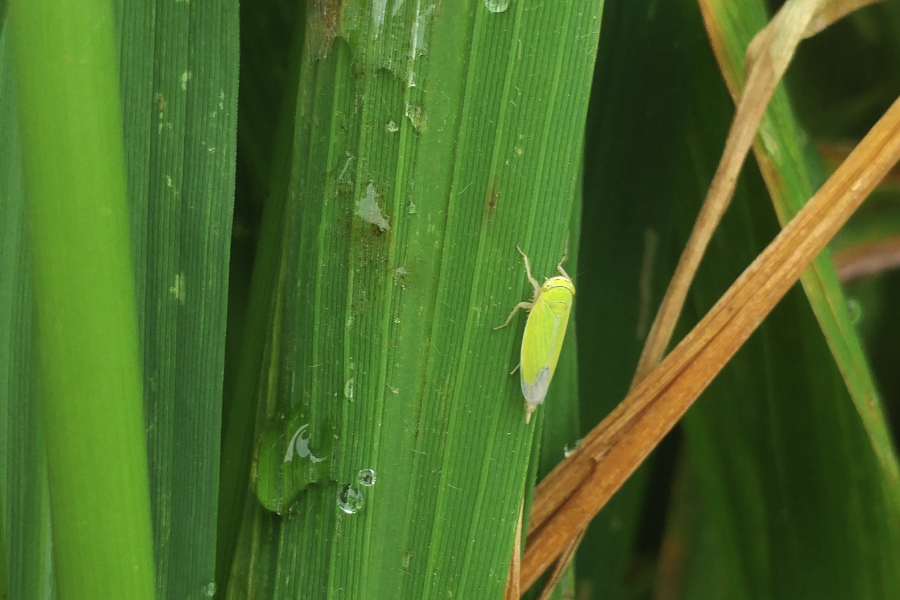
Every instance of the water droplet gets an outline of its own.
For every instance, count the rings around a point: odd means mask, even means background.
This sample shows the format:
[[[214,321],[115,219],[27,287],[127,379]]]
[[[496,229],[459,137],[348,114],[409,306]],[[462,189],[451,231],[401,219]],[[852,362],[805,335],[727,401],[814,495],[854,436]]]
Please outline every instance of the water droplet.
[[[294,451],[300,458],[309,458],[314,464],[325,460],[324,456],[321,458],[313,455],[309,447],[310,438],[309,429],[309,422],[299,428],[293,435],[290,441],[284,458],[284,462],[293,461]]]
[[[392,119],[391,118],[386,125],[386,131],[393,133],[399,131],[399,127],[396,122]]]
[[[484,4],[489,11],[493,13],[500,13],[505,11],[509,8],[510,0],[484,0]]]
[[[347,514],[354,514],[362,508],[364,501],[361,492],[356,488],[348,484],[344,484],[338,489],[337,496],[337,502],[339,507]]]
[[[330,419],[317,422],[311,418],[306,408],[300,406],[292,410],[286,421],[274,416],[268,424],[257,446],[251,476],[255,493],[264,508],[281,515],[288,514],[290,507],[310,484],[332,481],[331,470],[335,443],[332,436],[334,424]]]
[[[203,594],[208,597],[214,597],[216,590],[216,586],[215,582],[210,582],[203,587]]]
[[[862,306],[860,302],[854,298],[848,298],[847,303],[847,307],[851,323],[856,326],[860,321],[862,317]]]
[[[372,469],[366,468],[358,471],[358,482],[363,486],[369,487],[374,485],[376,481],[376,472]]]
[[[346,398],[352,401],[354,394],[354,378],[352,377],[345,382],[344,394]]]
[[[565,457],[569,457],[582,443],[582,439],[577,439],[572,445],[566,444],[564,447],[564,453]]]

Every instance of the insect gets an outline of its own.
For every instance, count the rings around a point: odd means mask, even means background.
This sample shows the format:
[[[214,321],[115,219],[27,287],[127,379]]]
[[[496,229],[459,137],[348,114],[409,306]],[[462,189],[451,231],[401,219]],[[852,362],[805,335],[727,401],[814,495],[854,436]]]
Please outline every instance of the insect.
[[[524,259],[527,277],[534,289],[532,302],[521,302],[515,306],[505,323],[492,329],[496,330],[508,326],[519,309],[526,309],[529,313],[522,340],[519,366],[510,373],[520,369],[521,387],[526,403],[526,424],[530,422],[531,415],[544,400],[558,362],[570,314],[575,288],[571,279],[562,266],[567,258],[568,244],[557,269],[561,275],[548,278],[540,286],[532,275],[528,257],[517,244],[517,249]]]

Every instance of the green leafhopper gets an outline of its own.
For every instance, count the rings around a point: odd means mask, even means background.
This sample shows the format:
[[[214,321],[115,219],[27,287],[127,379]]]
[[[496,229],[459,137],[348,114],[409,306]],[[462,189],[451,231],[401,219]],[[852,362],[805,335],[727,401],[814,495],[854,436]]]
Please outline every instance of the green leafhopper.
[[[527,278],[535,290],[532,301],[517,304],[505,322],[493,330],[507,326],[520,308],[529,310],[522,341],[519,365],[522,391],[526,401],[526,424],[530,422],[531,415],[544,400],[557,365],[569,318],[575,290],[574,284],[562,266],[567,257],[568,245],[557,269],[561,275],[549,278],[541,285],[532,277],[528,256],[516,245],[524,260]]]

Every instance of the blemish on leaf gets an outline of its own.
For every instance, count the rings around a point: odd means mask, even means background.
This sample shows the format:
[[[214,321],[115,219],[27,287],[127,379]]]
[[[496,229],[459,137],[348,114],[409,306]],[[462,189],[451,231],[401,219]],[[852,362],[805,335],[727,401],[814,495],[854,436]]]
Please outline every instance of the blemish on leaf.
[[[180,273],[175,276],[173,284],[169,289],[169,292],[178,300],[180,304],[184,304],[185,300],[185,277],[184,273]]]
[[[426,22],[433,12],[436,6],[431,5],[422,12],[418,12],[412,26],[410,36],[410,43],[409,58],[414,60],[426,51],[425,40]]]
[[[382,232],[390,229],[389,221],[383,214],[377,202],[379,196],[373,183],[371,181],[367,186],[366,190],[363,196],[357,200],[355,214],[367,222],[376,225]]]
[[[399,283],[401,287],[405,287],[404,284],[405,277],[410,271],[401,265],[394,270],[394,275],[393,282],[395,286]]]
[[[346,175],[351,164],[355,157],[348,152],[346,152],[347,158],[345,163],[338,177],[338,182],[344,182],[345,175]]]
[[[308,16],[307,23],[307,34],[308,46],[314,56],[318,58],[324,58],[330,49],[335,38],[338,34],[339,19],[342,6],[342,0],[314,0],[312,8],[307,11]]]
[[[498,13],[505,12],[508,8],[511,0],[484,0],[485,7],[492,13]]]
[[[491,219],[499,198],[500,194],[499,190],[497,189],[494,181],[493,180],[488,188],[485,200],[485,211],[487,219]]]
[[[405,114],[409,119],[414,128],[417,132],[422,133],[426,130],[427,120],[427,116],[422,108],[418,105],[406,102]]]
[[[374,38],[377,40],[383,28],[386,14],[387,0],[374,0],[372,6],[372,14],[374,30]]]

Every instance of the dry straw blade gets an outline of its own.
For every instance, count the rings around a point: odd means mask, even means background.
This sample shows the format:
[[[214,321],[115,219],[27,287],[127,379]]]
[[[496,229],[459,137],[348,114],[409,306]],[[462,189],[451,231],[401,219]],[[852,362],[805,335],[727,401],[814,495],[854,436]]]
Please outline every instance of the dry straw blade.
[[[701,2],[707,28],[723,72],[737,103],[737,110],[719,166],[689,240],[650,332],[632,384],[632,392],[661,360],[682,310],[687,293],[711,237],[731,200],[741,167],[763,121],[767,106],[800,41],[815,34],[859,7],[870,4],[872,0],[835,1],[797,0],[788,3],[754,39],[747,50],[747,80],[743,91],[736,83],[736,68],[723,59],[724,36],[717,28],[718,20],[710,16],[712,2]],[[842,364],[861,360],[861,354],[839,326],[842,320],[819,306],[827,301],[828,289],[828,278],[819,272],[822,268],[817,260],[813,275],[804,277],[804,283],[834,352]],[[871,394],[866,393],[872,386],[864,386],[853,395],[877,451],[882,467],[889,479],[897,480],[896,460],[879,411],[871,411]],[[549,515],[559,507],[558,502],[544,502],[543,490],[556,490],[553,472],[537,490],[528,533],[534,533]],[[551,590],[573,555],[583,534],[577,534],[564,550],[544,593]],[[773,198],[777,198],[777,178],[772,174],[774,170],[764,157],[760,157]],[[613,414],[603,423],[610,423],[611,429],[603,438],[609,441],[630,422],[627,418],[612,422]],[[592,467],[588,464],[573,468],[573,474],[587,477]],[[791,213],[776,200],[776,208],[784,223]],[[839,333],[835,342],[835,335],[828,335],[830,326]],[[529,566],[524,564],[523,588]],[[682,410],[673,419],[666,432],[681,415]]]
[[[900,103],[895,103],[839,169],[738,280],[694,330],[679,345],[584,441],[580,450],[556,469],[537,489],[529,524],[528,545],[522,565],[522,587],[527,589],[558,556],[665,435],[799,277],[807,267],[900,157]]]
[[[729,132],[722,158],[695,226],[652,327],[634,378],[635,383],[641,381],[660,361],[671,338],[691,282],[712,236],[733,195],[738,175],[755,138],[768,103],[778,83],[784,74],[799,43],[803,38],[813,35],[861,5],[872,4],[871,0],[855,0],[851,2],[829,2],[821,0],[801,0],[787,3],[766,28],[757,35],[747,50],[747,82],[741,93],[732,127]],[[725,51],[716,48],[716,42],[722,38],[715,29],[716,19],[707,18],[706,22],[716,54],[721,56]],[[734,77],[723,67],[727,80],[734,81]],[[708,2],[700,2],[701,8],[709,11]]]
[[[734,15],[721,0],[702,0],[700,4],[713,49],[731,94],[743,105],[747,96],[762,91],[768,102],[801,40],[816,34],[853,11],[874,2],[870,0],[795,0],[786,4],[764,29],[753,38],[746,50],[746,82],[738,58],[743,52],[740,30],[751,26]],[[883,412],[878,405],[878,393],[855,329],[846,310],[847,301],[839,284],[835,267],[827,256],[819,256],[801,278],[801,282],[870,440],[893,498],[900,498],[900,470]],[[791,127],[795,121],[783,94],[775,96],[766,115],[754,124],[759,130],[754,146],[754,152],[780,222],[784,225],[794,216],[814,189],[818,174],[812,171],[806,162],[778,149],[790,143]],[[890,248],[877,248],[877,253],[890,259]]]
[[[522,569],[523,588],[529,585],[546,569],[577,531],[583,528],[668,431],[799,277],[803,270],[823,248],[900,157],[900,102],[896,102],[840,168],[729,290],[702,321],[685,339],[623,402],[618,408],[585,439],[580,450],[539,485],[529,525],[529,539]]]

